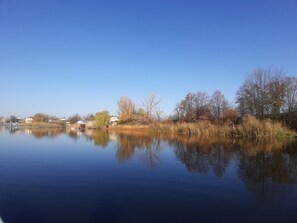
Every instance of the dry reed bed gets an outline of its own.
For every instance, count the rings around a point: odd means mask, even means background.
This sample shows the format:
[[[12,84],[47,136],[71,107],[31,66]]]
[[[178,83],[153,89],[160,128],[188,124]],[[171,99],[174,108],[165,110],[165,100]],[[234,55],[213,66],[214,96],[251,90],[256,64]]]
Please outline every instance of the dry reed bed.
[[[193,135],[214,136],[226,136],[248,138],[266,138],[289,137],[296,137],[296,132],[291,131],[280,123],[268,119],[266,120],[259,120],[252,116],[244,116],[242,120],[241,124],[235,126],[233,125],[217,125],[212,123],[208,121],[202,121],[194,123],[179,123],[175,124],[157,123],[152,124],[148,125],[118,125],[111,128],[112,130],[131,131],[135,131],[162,132]]]

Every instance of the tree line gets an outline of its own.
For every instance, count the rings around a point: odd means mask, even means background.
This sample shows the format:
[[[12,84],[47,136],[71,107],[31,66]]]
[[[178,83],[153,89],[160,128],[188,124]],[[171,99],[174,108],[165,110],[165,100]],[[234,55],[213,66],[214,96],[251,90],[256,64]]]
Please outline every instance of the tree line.
[[[279,117],[280,113],[288,113],[296,111],[297,106],[297,78],[288,76],[281,70],[263,69],[259,68],[249,75],[237,92],[236,97],[236,101],[238,105],[238,109],[242,115],[248,114],[256,116],[258,118],[263,118],[268,115],[272,115],[275,119]]]
[[[237,107],[232,107],[228,101],[224,96],[223,93],[218,90],[213,93],[210,97],[206,92],[188,93],[182,101],[177,104],[174,117],[176,120],[195,121],[205,118],[212,120],[217,120],[228,119],[234,120],[234,118],[246,115],[251,115],[261,119],[268,117],[277,120],[280,118],[280,114],[286,114],[294,112],[297,110],[297,77],[287,76],[282,70],[274,69],[276,70],[259,68],[248,75],[243,83],[239,88],[236,94],[236,101]]]
[[[191,92],[187,94],[181,101],[177,103],[173,115],[168,118],[173,121],[180,121],[193,122],[201,120],[210,120],[214,122],[218,122],[228,120],[235,122],[240,117],[246,115],[251,115],[261,119],[268,117],[277,120],[281,113],[290,113],[297,110],[297,78],[286,75],[282,70],[278,70],[258,68],[248,75],[243,83],[239,88],[236,94],[236,102],[237,106],[232,106],[221,91],[217,89],[211,96],[207,92],[199,91],[195,93]],[[152,95],[143,101],[142,107],[137,108],[132,100],[127,97],[121,97],[118,102],[118,108],[120,120],[122,123],[133,122],[145,123],[160,120],[162,112],[159,107],[160,100]]]
[[[170,117],[164,118],[160,107],[160,100],[156,95],[152,94],[145,98],[137,105],[131,98],[124,96],[120,97],[117,103],[117,111],[120,123],[127,124],[127,123],[146,124],[166,120],[177,122],[195,122],[201,120],[208,120],[218,123],[228,120],[234,123],[241,117],[247,115],[251,115],[260,119],[269,118],[278,120],[281,114],[287,114],[297,111],[297,78],[295,77],[286,75],[284,71],[277,69],[268,69],[258,68],[248,75],[236,93],[236,106],[232,106],[221,91],[217,89],[211,96],[207,92],[199,91],[194,93],[192,92],[187,93],[183,99],[177,103],[173,113]],[[95,121],[99,127],[108,124],[110,115],[109,111],[103,110],[93,114],[89,114],[83,117],[77,114],[70,117],[67,120],[71,125],[81,120]],[[34,122],[48,122],[51,120],[57,120],[59,118],[40,113],[36,113],[32,118]],[[16,117],[11,115],[11,120],[15,121]]]

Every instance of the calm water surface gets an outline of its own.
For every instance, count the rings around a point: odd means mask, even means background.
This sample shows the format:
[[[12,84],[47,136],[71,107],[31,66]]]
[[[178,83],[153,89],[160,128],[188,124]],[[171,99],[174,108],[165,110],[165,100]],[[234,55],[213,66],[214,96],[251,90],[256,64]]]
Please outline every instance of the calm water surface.
[[[116,222],[261,222],[297,222],[297,144],[293,141],[246,141],[166,135],[159,135],[106,132],[64,132],[49,130],[21,130],[12,132],[1,129],[0,134],[0,220],[5,223],[18,222],[69,222],[73,223]]]

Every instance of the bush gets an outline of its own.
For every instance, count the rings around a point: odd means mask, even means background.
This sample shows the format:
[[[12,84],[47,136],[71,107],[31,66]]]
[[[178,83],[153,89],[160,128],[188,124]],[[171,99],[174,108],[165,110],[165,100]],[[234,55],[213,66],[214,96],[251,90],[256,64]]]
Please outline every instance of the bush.
[[[244,136],[244,137],[259,138],[276,137],[293,136],[297,135],[294,132],[281,125],[281,123],[268,119],[264,120],[259,120],[253,116],[243,116],[241,125],[238,129],[238,134]]]

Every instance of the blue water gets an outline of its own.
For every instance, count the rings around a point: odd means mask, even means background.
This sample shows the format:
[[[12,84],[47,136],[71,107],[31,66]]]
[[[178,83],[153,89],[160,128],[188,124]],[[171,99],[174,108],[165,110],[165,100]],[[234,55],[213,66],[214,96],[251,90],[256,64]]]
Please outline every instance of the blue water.
[[[84,223],[93,222],[251,222],[297,222],[297,148],[295,142],[280,144],[258,148],[251,143],[252,148],[246,147],[239,143],[223,143],[215,142],[204,145],[202,139],[192,140],[181,138],[137,135],[121,133],[63,133],[53,134],[49,132],[35,134],[30,131],[0,131],[0,216],[3,223],[18,222],[80,222]]]

